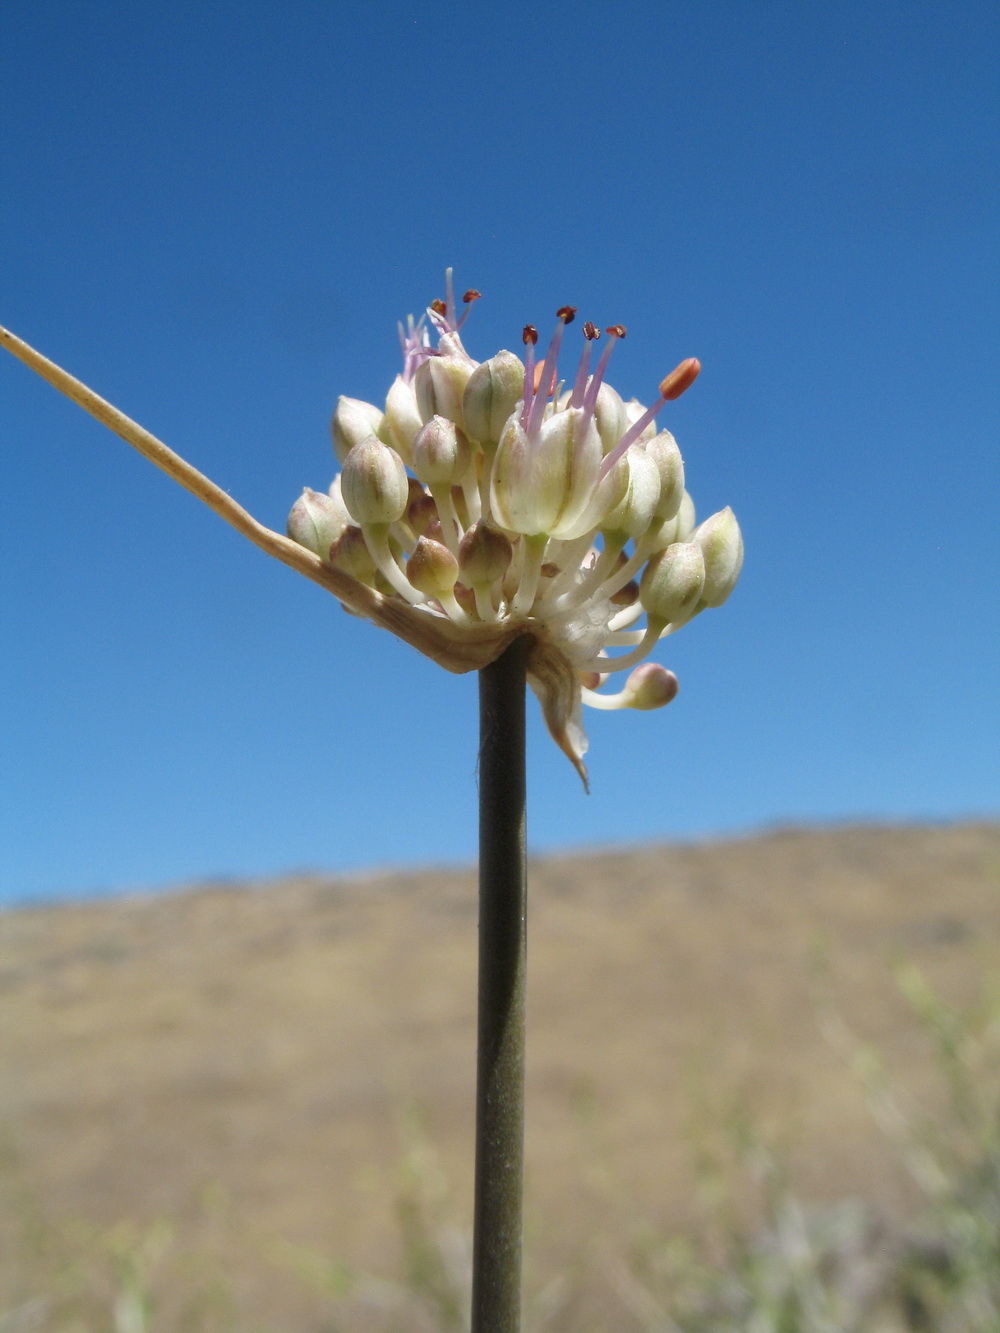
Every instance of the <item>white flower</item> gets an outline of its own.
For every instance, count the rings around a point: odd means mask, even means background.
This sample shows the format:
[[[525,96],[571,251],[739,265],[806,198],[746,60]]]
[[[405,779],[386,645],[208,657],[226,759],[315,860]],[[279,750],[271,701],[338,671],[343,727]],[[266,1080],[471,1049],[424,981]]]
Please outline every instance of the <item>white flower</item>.
[[[563,306],[543,362],[535,362],[536,329],[524,328],[525,360],[504,349],[480,365],[465,351],[459,332],[479,292],[469,290],[459,319],[449,269],[444,300],[434,301],[422,319],[400,328],[404,365],[388,392],[385,410],[342,396],[334,420],[334,435],[343,466],[343,502],[329,518],[311,490],[294,506],[288,534],[353,584],[344,606],[394,631],[449,669],[462,672],[488,664],[520,633],[533,637],[528,678],[540,699],[550,731],[586,781],[580,706],[650,709],[670,702],[677,690],[676,677],[660,665],[643,661],[660,639],[729,596],[742,564],[742,537],[729,508],[695,528],[693,506],[684,486],[684,467],[673,436],[652,424],[661,407],[689,387],[701,367],[689,357],[662,381],[652,407],[624,401],[605,380],[610,354],[626,329],[612,325],[602,354],[591,373],[591,349],[601,334],[589,320],[583,326],[585,345],[571,387],[558,382],[557,359],[564,331],[577,312]],[[635,667],[618,693],[598,690],[605,677]]]
[[[466,352],[459,335],[469,311],[458,317],[449,269],[444,300],[435,300],[421,320],[399,325],[404,367],[388,390],[385,409],[342,395],[330,426],[342,469],[325,494],[306,488],[289,515],[287,538],[259,523],[224,490],[131,419],[9,331],[0,327],[0,344],[115,432],[266,552],[331,591],[347,610],[393,632],[449,670],[462,673],[489,665],[520,635],[531,637],[527,672],[551,733],[586,781],[581,703],[604,709],[660,707],[677,694],[676,676],[646,659],[660,639],[729,597],[743,564],[742,535],[729,507],[697,525],[674,436],[653,425],[659,410],[693,383],[701,367],[690,357],[662,381],[652,407],[622,398],[604,379],[612,350],[626,330],[615,324],[591,374],[591,350],[600,333],[590,321],[583,324],[585,345],[571,386],[558,380],[557,359],[563,333],[577,311],[562,306],[544,361],[535,363],[535,326],[524,327],[525,361],[505,349],[480,365]],[[618,692],[600,689],[607,677],[627,669],[631,674]],[[462,298],[467,308],[480,294],[472,289]]]

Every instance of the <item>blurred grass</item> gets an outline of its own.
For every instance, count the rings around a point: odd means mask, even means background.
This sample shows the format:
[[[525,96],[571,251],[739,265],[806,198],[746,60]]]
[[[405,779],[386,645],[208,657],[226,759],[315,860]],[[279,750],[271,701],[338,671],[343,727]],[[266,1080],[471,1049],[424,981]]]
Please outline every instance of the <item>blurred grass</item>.
[[[1000,975],[987,975],[974,1002],[961,1008],[944,1003],[912,960],[901,959],[894,974],[922,1040],[933,1052],[939,1094],[930,1113],[901,1092],[878,1047],[858,1040],[821,986],[816,1025],[845,1058],[844,1077],[860,1079],[887,1150],[917,1185],[923,1204],[903,1220],[883,1216],[873,1201],[858,1197],[814,1207],[797,1193],[781,1144],[768,1143],[747,1104],[736,1104],[713,1118],[691,1098],[701,1224],[687,1231],[665,1234],[631,1206],[602,1149],[600,1115],[583,1090],[576,1114],[596,1186],[604,1192],[609,1222],[557,1271],[539,1271],[528,1245],[525,1333],[597,1333],[597,1329],[665,1333],[995,1333],[1000,1327]],[[202,1208],[221,1244],[205,1244],[212,1227],[199,1226],[197,1244],[186,1240],[183,1227],[164,1218],[144,1227],[124,1219],[109,1228],[80,1220],[57,1223],[42,1214],[9,1149],[0,1164],[4,1224],[0,1257],[0,1333],[347,1333],[460,1333],[467,1328],[470,1242],[460,1225],[441,1163],[417,1111],[402,1117],[397,1209],[401,1264],[392,1272],[357,1271],[341,1259],[243,1229],[230,1217],[225,1199],[207,1191]],[[256,1262],[293,1275],[307,1297],[308,1314],[281,1328],[256,1322],[252,1310],[241,1309],[226,1271],[226,1252],[234,1246],[253,1246]],[[602,1316],[581,1294],[602,1287]]]

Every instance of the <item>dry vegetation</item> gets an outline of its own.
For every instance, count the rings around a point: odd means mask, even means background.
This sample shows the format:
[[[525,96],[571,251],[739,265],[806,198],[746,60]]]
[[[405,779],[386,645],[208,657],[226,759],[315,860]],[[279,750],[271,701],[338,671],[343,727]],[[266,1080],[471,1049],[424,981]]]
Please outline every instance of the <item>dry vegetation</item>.
[[[472,872],[431,870],[343,878],[315,875],[251,885],[189,887],[173,894],[14,910],[0,916],[0,1258],[0,1330],[137,1333],[186,1329],[270,1333],[462,1327],[448,1305],[461,1286],[471,1199],[476,907]],[[921,976],[948,1005],[974,1013],[1000,969],[1000,825],[779,831],[741,840],[538,859],[530,876],[527,1289],[533,1328],[670,1330],[663,1288],[691,1283],[705,1254],[732,1263],[732,1235],[822,1225],[869,1259],[918,1226],[930,1188],[898,1107],[941,1119],[957,1086],[948,1073],[948,1013],[922,991]],[[761,1329],[846,1330],[820,1316]],[[874,1052],[880,1052],[895,1101],[882,1096]],[[679,1236],[704,1237],[697,1262]],[[813,1210],[799,1215],[780,1178]],[[683,1328],[746,1328],[738,1319]],[[973,1069],[963,1046],[951,1072]],[[827,1206],[862,1199],[864,1211]]]

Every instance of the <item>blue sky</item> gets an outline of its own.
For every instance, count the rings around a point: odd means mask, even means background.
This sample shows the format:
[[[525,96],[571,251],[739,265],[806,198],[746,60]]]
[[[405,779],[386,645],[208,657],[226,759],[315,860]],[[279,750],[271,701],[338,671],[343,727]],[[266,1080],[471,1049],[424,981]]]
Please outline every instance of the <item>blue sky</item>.
[[[701,515],[732,503],[747,538],[744,576],[729,604],[697,620],[657,653],[681,678],[679,698],[660,713],[589,714],[591,796],[530,711],[530,842],[535,849],[742,830],[778,821],[951,818],[1000,810],[998,688],[997,63],[1000,14],[992,4],[792,3],[409,5],[158,3],[84,6],[41,2],[0,17],[0,76],[6,108],[0,178],[0,319],[191,459],[265,522],[279,529],[303,484],[324,488],[335,471],[326,423],[338,392],[380,401],[398,368],[395,320],[439,295],[446,265],[485,294],[466,329],[471,353],[484,358],[569,301],[595,321],[629,326],[610,379],[648,402],[660,377],[687,354],[702,358],[702,378],[660,417],[676,434]],[[0,364],[3,795],[0,895],[4,900],[294,869],[471,859],[475,851],[476,679],[453,677],[382,632],[345,616],[327,594],[266,557],[11,358]]]

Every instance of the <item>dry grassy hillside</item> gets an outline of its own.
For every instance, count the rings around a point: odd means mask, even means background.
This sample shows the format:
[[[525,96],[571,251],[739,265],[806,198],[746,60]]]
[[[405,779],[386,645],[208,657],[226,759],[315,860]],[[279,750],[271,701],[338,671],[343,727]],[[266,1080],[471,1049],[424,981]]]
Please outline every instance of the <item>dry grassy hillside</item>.
[[[0,916],[0,1128],[5,1300],[27,1302],[45,1264],[115,1246],[119,1268],[181,1264],[203,1304],[176,1327],[299,1330],[335,1329],[328,1301],[340,1264],[383,1276],[400,1272],[400,1205],[420,1195],[438,1240],[470,1219],[476,933],[474,873],[428,870],[347,878],[312,876],[234,887],[193,886],[172,894],[9,911]],[[729,841],[539,859],[530,868],[527,1182],[531,1282],[599,1267],[621,1238],[700,1225],[708,1160],[746,1119],[786,1162],[800,1197],[818,1202],[860,1195],[892,1217],[914,1206],[913,1186],[876,1122],[846,1055],[853,1040],[876,1043],[898,1091],[933,1110],[942,1092],[928,1043],[892,976],[895,961],[912,959],[947,1001],[970,1004],[1000,965],[1000,824],[788,831]],[[43,1300],[37,1322],[4,1327],[46,1328]]]

